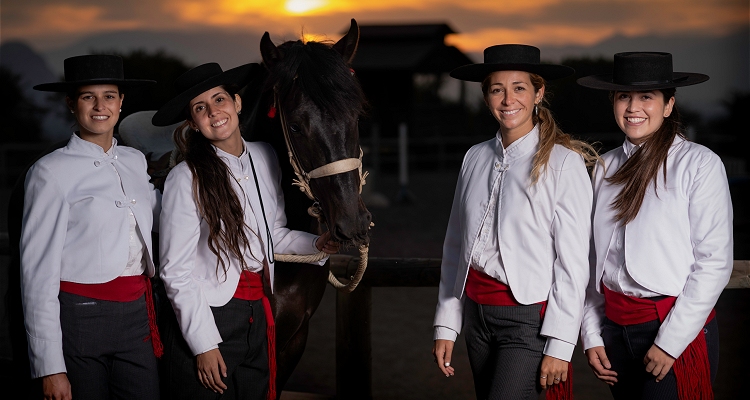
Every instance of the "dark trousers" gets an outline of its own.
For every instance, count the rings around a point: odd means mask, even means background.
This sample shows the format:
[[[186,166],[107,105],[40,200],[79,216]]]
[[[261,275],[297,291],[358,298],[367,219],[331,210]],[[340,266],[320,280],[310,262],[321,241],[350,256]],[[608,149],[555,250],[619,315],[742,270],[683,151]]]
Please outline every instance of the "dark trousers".
[[[540,305],[516,306],[492,306],[480,305],[466,297],[464,308],[464,329],[469,359],[472,370],[477,398],[481,400],[490,399],[537,399],[541,391],[541,386],[537,382],[546,339],[539,334],[541,328]]]
[[[149,336],[150,332],[145,297],[131,302],[118,302],[99,300],[68,293],[62,292],[59,295],[64,358],[73,398],[77,400],[86,399],[98,400],[110,399],[159,400],[159,383],[157,362]]]
[[[197,376],[196,358],[190,350],[182,335],[171,306],[167,304],[163,309],[167,309],[161,318],[162,338],[165,352],[161,363],[163,398],[179,400],[186,399],[226,399],[261,400],[267,397],[269,379],[268,356],[265,314],[261,300],[249,301],[233,298],[223,307],[211,307],[214,319],[223,341],[218,346],[227,369],[227,377],[222,379],[228,388],[221,394],[215,393],[201,384]]]
[[[654,376],[646,371],[644,361],[645,355],[654,343],[660,326],[659,319],[640,324],[625,326],[619,325],[605,318],[601,334],[605,344],[605,349],[613,370],[618,373],[616,385],[609,387],[616,400],[624,399],[677,400],[677,389],[674,371],[670,370],[663,380],[657,383]],[[719,348],[718,325],[715,318],[703,328],[706,339],[710,368],[711,380],[713,384],[718,368]]]

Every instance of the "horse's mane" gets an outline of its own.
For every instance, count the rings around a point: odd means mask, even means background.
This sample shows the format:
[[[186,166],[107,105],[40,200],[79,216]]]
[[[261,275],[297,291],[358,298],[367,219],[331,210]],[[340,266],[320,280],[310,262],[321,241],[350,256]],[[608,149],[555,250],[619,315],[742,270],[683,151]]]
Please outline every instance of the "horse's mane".
[[[331,48],[330,44],[322,42],[297,40],[284,43],[277,47],[283,55],[283,60],[277,63],[269,73],[265,86],[266,90],[276,89],[280,101],[285,100],[296,83],[302,93],[316,105],[322,113],[336,121],[342,121],[355,119],[364,112],[365,102],[365,96],[358,81],[353,77],[353,73],[340,54]]]

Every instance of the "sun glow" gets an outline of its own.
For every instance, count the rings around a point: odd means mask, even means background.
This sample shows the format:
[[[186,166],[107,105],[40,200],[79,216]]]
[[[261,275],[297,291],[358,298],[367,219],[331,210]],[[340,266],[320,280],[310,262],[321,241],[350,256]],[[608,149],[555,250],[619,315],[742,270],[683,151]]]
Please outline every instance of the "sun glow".
[[[326,5],[327,2],[324,0],[288,0],[285,4],[286,10],[294,14],[304,14],[311,11],[321,8]]]

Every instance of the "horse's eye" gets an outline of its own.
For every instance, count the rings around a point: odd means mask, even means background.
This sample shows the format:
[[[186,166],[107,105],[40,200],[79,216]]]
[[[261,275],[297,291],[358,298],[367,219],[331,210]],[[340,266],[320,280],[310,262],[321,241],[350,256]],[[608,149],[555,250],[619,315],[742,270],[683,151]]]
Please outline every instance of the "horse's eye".
[[[289,128],[291,132],[296,134],[301,132],[300,126],[296,124],[291,124],[290,123]]]

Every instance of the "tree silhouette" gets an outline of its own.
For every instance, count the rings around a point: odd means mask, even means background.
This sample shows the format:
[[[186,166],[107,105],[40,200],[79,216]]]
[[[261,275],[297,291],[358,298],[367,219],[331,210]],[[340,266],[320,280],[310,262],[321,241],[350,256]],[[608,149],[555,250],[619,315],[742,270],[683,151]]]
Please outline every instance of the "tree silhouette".
[[[20,77],[14,74],[9,70],[0,66],[0,92],[4,94],[0,98],[0,117],[3,122],[3,133],[0,137],[1,143],[18,142],[36,142],[40,141],[41,129],[40,121],[44,110],[34,104],[25,97],[19,85]]]
[[[575,75],[566,78],[549,82],[548,89],[550,93],[548,96],[549,106],[562,130],[578,138],[592,142],[598,142],[602,152],[606,151],[620,144],[623,138],[613,116],[612,104],[610,100],[608,91],[591,89],[578,85],[575,80],[585,76],[600,74],[611,73],[613,68],[613,61],[602,58],[566,58],[561,63],[575,69]]]
[[[106,52],[101,52],[97,54],[111,54],[121,56],[123,61],[125,77],[129,79],[147,79],[156,80],[156,84],[150,87],[125,93],[125,99],[122,112],[120,117],[120,121],[129,115],[138,111],[157,110],[175,95],[173,87],[173,83],[177,77],[192,68],[178,57],[168,54],[162,50],[151,53],[141,50],[135,50],[128,53],[122,53],[114,51]]]

